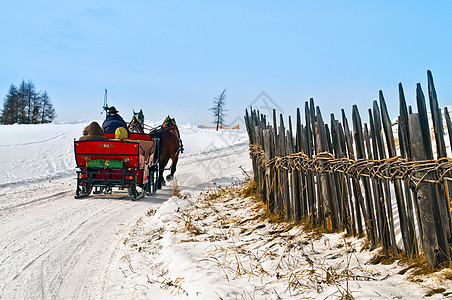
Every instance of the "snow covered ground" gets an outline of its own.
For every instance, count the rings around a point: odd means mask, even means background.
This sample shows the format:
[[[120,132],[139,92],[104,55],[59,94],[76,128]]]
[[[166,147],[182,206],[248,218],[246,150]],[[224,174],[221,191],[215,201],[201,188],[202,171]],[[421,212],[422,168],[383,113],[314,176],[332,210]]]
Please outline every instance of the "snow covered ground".
[[[367,263],[374,253],[362,249],[364,241],[337,234],[312,235],[303,231],[300,227],[282,223],[273,223],[261,218],[263,207],[251,197],[242,197],[239,186],[213,198],[217,187],[244,180],[251,171],[246,131],[228,130],[219,132],[187,125],[180,127],[185,149],[180,158],[176,174],[181,193],[179,197],[172,196],[173,188],[171,183],[153,196],[134,201],[124,192],[114,191],[112,195],[97,195],[74,200],[75,180],[73,140],[79,137],[87,121],[73,124],[23,125],[0,126],[0,299],[310,299],[341,298],[348,290],[355,299],[418,299],[435,289],[444,288],[429,298],[444,299],[451,290],[449,279],[452,273],[448,269],[415,283],[407,279],[410,272],[398,274],[405,266],[396,265],[374,265]]]

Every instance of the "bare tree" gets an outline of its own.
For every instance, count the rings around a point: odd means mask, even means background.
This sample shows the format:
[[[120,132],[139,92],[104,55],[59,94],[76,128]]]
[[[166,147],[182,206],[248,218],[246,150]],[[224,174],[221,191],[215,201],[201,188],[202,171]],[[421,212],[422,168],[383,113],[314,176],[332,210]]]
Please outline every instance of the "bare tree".
[[[221,94],[217,97],[215,97],[213,102],[214,106],[209,109],[212,113],[214,117],[214,122],[212,123],[216,124],[216,129],[218,132],[220,125],[225,125],[224,122],[225,112],[228,110],[224,107],[226,103],[225,99],[226,95],[226,89],[224,89]]]

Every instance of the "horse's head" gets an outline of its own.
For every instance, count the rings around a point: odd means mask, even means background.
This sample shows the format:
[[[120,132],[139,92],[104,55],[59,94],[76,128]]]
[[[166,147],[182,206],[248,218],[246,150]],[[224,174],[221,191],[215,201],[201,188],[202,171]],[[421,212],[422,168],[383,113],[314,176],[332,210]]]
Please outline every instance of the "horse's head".
[[[134,113],[139,122],[143,125],[144,123],[144,119],[145,119],[143,111],[140,109],[141,110],[137,113]]]
[[[169,115],[168,115],[163,122],[162,127],[164,128],[172,126],[175,127],[177,126],[176,123],[175,119],[170,117]]]
[[[129,123],[129,129],[130,129],[134,132],[144,132],[144,115],[142,110],[140,110],[137,114],[134,110],[132,119]]]
[[[137,114],[134,110],[133,112],[133,116],[132,120],[134,120],[136,122],[140,123],[140,125],[143,125],[144,123],[144,114],[142,110],[140,108],[140,110]]]

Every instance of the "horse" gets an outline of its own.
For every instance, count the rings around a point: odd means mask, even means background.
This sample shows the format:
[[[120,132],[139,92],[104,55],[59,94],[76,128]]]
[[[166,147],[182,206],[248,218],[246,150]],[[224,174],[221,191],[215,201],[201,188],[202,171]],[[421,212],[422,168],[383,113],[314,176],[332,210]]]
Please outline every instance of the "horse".
[[[183,152],[183,147],[182,142],[179,131],[174,118],[170,118],[169,115],[164,121],[160,128],[155,129],[151,134],[156,138],[160,138],[159,157],[159,167],[158,188],[160,188],[164,185],[165,181],[163,177],[163,173],[168,162],[170,158],[172,162],[171,164],[170,173],[166,178],[166,181],[171,181],[173,178],[178,160],[179,154]]]
[[[171,160],[170,174],[166,176],[166,181],[171,181],[173,178],[178,160],[179,154],[183,152],[183,146],[179,131],[174,118],[172,118],[168,115],[161,126],[151,129],[150,133],[153,139],[158,138],[160,139],[159,154],[159,161],[158,166],[159,170],[158,181],[158,188],[160,189],[165,183],[163,175],[164,170],[170,158]],[[145,126],[144,123],[144,115],[141,109],[140,112],[135,114],[134,110],[132,119],[129,123],[128,127],[131,132],[144,133]]]
[[[130,122],[129,121],[128,128],[129,132],[144,133],[144,115],[142,110],[140,108],[140,110],[137,114],[134,110],[133,112],[133,116]]]

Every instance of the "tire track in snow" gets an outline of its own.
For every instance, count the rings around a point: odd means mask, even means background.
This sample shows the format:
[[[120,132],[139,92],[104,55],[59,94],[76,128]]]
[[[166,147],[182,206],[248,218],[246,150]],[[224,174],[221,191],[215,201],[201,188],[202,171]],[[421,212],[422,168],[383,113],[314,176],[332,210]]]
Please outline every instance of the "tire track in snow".
[[[106,196],[101,195],[75,200],[69,190],[55,193],[55,187],[50,186],[51,195],[44,196],[36,195],[32,200],[17,207],[4,209],[9,213],[0,220],[1,235],[0,242],[0,297],[24,299],[37,298],[70,298],[75,299],[100,298],[105,288],[108,275],[105,271],[114,257],[115,250],[131,224],[149,208],[157,206],[169,196],[165,191],[162,195],[131,202],[126,192]]]
[[[4,148],[19,147],[27,146],[32,145],[37,145],[46,143],[59,139],[63,138],[69,135],[67,134],[69,133],[65,133],[58,135],[45,140],[38,141],[25,143],[17,144],[8,144],[0,145],[0,148]]]
[[[65,170],[56,172],[56,173],[38,176],[39,177],[28,178],[11,181],[2,183],[0,183],[0,188],[3,188],[16,185],[32,183],[37,183],[50,180],[60,179],[71,175],[75,175],[75,169],[70,168],[72,169],[70,169]],[[9,174],[10,178],[17,178],[13,175]]]
[[[58,192],[52,195],[48,196],[46,196],[31,200],[27,202],[22,203],[11,206],[10,207],[0,208],[0,216],[2,216],[2,212],[13,210],[19,208],[23,206],[29,205],[38,202],[45,201],[49,201],[53,199],[54,198],[60,198],[64,196],[68,196],[71,192],[69,191],[64,191],[62,192]]]

